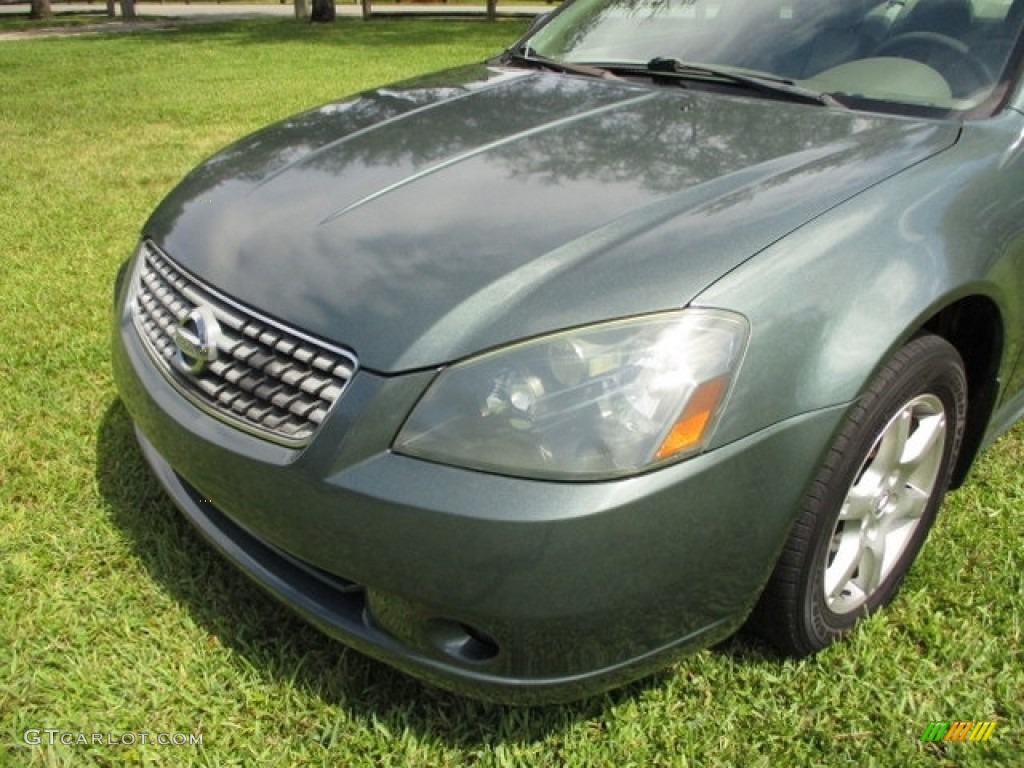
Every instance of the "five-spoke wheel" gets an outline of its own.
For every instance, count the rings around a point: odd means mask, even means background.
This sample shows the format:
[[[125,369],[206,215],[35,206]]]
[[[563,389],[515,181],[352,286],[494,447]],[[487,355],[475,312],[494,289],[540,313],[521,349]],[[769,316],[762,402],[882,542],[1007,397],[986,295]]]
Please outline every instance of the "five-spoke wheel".
[[[955,349],[946,340],[926,334],[911,341],[885,365],[852,409],[810,488],[802,509],[750,624],[786,652],[799,656],[818,651],[892,598],[925,539],[949,483],[964,428],[967,391],[963,362]]]

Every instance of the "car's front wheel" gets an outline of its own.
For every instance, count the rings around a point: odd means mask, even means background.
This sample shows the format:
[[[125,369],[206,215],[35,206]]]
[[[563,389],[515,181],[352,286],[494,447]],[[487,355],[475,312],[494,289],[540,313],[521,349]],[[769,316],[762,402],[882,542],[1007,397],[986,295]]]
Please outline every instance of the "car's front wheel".
[[[809,490],[801,512],[751,620],[751,626],[789,655],[801,656],[816,652],[850,629],[855,622],[891,600],[924,541],[947,489],[966,420],[967,386],[963,363],[956,349],[940,337],[924,334],[907,343],[882,369],[853,408]]]

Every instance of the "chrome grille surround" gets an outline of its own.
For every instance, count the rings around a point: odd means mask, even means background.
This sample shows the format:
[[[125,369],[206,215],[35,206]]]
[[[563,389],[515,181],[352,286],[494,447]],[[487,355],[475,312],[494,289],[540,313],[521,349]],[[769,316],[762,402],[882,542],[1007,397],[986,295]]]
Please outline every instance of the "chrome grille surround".
[[[149,241],[142,242],[133,273],[129,306],[133,323],[158,369],[181,394],[215,418],[255,435],[289,447],[306,446],[359,367],[355,354],[311,337],[246,308],[186,272]],[[215,341],[216,356],[197,373],[184,372],[174,361],[179,351],[174,339],[178,329],[194,310],[204,307],[213,314],[220,329]]]

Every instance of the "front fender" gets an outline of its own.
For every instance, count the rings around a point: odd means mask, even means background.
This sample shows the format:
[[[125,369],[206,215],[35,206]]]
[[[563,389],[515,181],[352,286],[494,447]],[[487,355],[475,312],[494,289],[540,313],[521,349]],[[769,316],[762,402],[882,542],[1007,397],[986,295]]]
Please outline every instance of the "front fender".
[[[749,317],[752,330],[750,345],[731,402],[715,436],[716,447],[788,418],[855,400],[885,361],[942,309],[967,296],[985,296],[997,306],[1007,335],[998,368],[1005,400],[1024,385],[1011,366],[1020,353],[1021,308],[1024,298],[1024,160],[1016,143],[1022,129],[1022,116],[1010,111],[987,122],[967,124],[957,145],[880,183],[813,220],[765,250],[701,294],[693,305],[733,309]]]

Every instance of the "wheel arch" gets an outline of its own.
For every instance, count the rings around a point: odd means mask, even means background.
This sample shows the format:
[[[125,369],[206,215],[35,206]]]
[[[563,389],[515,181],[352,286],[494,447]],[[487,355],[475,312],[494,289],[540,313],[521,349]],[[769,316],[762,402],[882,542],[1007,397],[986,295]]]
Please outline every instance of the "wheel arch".
[[[957,488],[964,482],[983,442],[999,393],[999,371],[1005,343],[1003,318],[998,306],[988,296],[972,295],[960,299],[940,310],[922,324],[920,331],[939,335],[955,347],[963,360],[968,384],[968,404],[967,421],[959,455],[952,474],[951,488]]]

